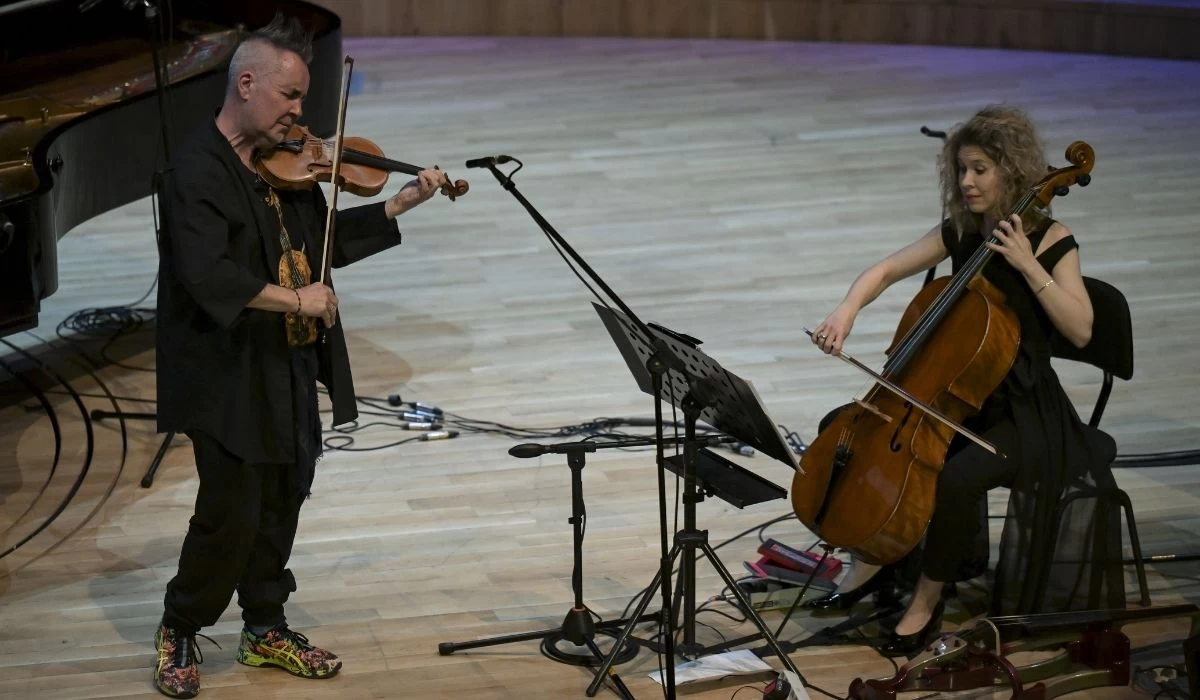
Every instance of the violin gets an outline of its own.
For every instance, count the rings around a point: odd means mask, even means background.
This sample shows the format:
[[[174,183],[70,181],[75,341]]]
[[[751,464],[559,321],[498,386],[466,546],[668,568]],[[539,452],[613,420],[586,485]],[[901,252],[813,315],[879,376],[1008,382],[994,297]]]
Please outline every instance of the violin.
[[[317,138],[306,127],[295,124],[289,130],[284,140],[256,159],[256,170],[262,179],[276,189],[299,190],[307,189],[317,182],[331,182],[333,166],[334,141]],[[376,144],[362,137],[344,137],[340,173],[339,188],[365,198],[377,195],[387,183],[390,173],[398,171],[415,177],[423,168],[384,157],[383,151]],[[466,194],[470,185],[462,179],[451,182],[444,173],[440,191],[452,201]]]
[[[391,172],[401,172],[415,176],[423,169],[398,161],[387,159],[377,145],[363,138],[345,136],[345,123],[353,58],[345,55],[335,137],[332,142],[315,137],[306,127],[294,124],[280,144],[256,157],[255,168],[260,177],[271,186],[267,201],[278,213],[280,228],[280,242],[283,252],[278,267],[279,285],[286,288],[297,289],[310,285],[313,273],[304,254],[291,248],[289,236],[285,230],[281,207],[274,190],[308,190],[317,182],[329,182],[333,185],[326,211],[324,239],[317,283],[330,284],[338,194],[342,189],[361,196],[374,196],[382,190]],[[319,335],[326,342],[329,337],[320,333],[315,318],[288,312],[285,316],[285,328],[289,346],[294,347],[314,343]],[[461,179],[452,183],[444,173],[440,191],[453,201],[468,192],[469,184]]]
[[[876,385],[835,417],[805,451],[794,479],[790,500],[799,521],[829,544],[845,549],[868,564],[883,565],[897,561],[918,545],[932,517],[938,476],[956,431],[1000,457],[997,448],[960,424],[976,412],[1001,383],[1016,359],[1020,341],[1020,323],[1000,290],[980,274],[995,251],[982,245],[954,276],[938,278],[921,289],[902,315],[882,371],[877,373],[843,352],[837,356],[873,377]],[[1021,215],[1035,205],[1045,207],[1055,195],[1065,195],[1071,185],[1087,186],[1095,155],[1090,145],[1077,140],[1065,152],[1072,165],[1055,170],[1024,192],[1011,214]],[[987,242],[999,242],[993,234]]]

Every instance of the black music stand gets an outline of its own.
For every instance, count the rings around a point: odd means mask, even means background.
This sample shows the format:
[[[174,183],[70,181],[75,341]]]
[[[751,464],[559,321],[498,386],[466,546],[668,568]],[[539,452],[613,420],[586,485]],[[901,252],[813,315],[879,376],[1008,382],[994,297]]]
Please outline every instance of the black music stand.
[[[707,531],[697,530],[695,507],[705,497],[702,489],[715,493],[734,490],[749,472],[734,474],[723,458],[697,447],[696,422],[702,419],[714,428],[797,469],[795,457],[783,435],[763,407],[752,385],[726,370],[697,347],[700,341],[653,324],[648,325],[654,338],[647,338],[642,327],[620,312],[593,303],[640,388],[655,398],[656,410],[663,400],[679,407],[685,415],[684,459],[662,460],[662,466],[682,474],[684,481],[684,528],[675,534],[674,544],[648,588],[670,588],[669,577],[676,557],[680,558],[680,594],[670,601],[666,635],[667,671],[674,669],[674,626],[682,607],[684,640],[679,649],[684,656],[699,656],[709,650],[695,642],[695,572],[696,550],[700,551],[710,562],[785,667],[803,678],[707,541]],[[598,669],[586,695],[594,696],[613,662],[615,651],[623,647],[632,633],[634,622],[641,617],[652,596],[644,595],[604,664]],[[758,494],[743,501],[747,503],[786,497],[786,491],[752,475],[750,490]],[[651,372],[655,358],[672,358],[660,372]],[[668,697],[674,697],[673,673],[666,673]]]

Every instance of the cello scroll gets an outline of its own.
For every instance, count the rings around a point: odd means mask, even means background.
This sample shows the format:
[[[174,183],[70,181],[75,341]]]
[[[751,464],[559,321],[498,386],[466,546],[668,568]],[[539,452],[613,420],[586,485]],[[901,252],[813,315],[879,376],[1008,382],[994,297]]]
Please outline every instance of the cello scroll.
[[[1064,196],[1069,193],[1069,189],[1073,184],[1084,188],[1091,183],[1091,172],[1095,159],[1094,149],[1084,141],[1075,141],[1066,149],[1065,156],[1072,165],[1053,170],[1034,186],[1036,200],[1041,207],[1048,206],[1053,196]]]

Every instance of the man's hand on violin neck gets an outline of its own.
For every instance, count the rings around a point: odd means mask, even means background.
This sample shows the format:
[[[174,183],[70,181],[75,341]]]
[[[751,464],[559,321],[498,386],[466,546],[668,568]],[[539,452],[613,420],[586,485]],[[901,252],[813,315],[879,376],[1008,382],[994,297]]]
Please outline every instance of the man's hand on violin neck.
[[[439,168],[421,170],[417,178],[409,182],[395,195],[385,202],[385,212],[390,219],[402,214],[431,198],[446,179],[445,175]]]
[[[332,327],[336,318],[338,300],[332,289],[322,283],[314,283],[297,290],[300,302],[300,313],[304,316],[321,318],[325,323],[327,327]]]

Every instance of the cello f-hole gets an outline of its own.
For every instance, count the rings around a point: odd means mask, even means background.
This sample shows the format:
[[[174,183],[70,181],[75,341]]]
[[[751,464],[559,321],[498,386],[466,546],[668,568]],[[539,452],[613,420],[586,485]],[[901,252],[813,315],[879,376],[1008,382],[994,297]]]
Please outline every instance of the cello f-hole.
[[[903,449],[903,445],[899,441],[899,436],[907,424],[913,412],[913,407],[911,403],[906,401],[904,405],[906,412],[893,433],[889,442],[889,449],[893,452],[899,452]]]

